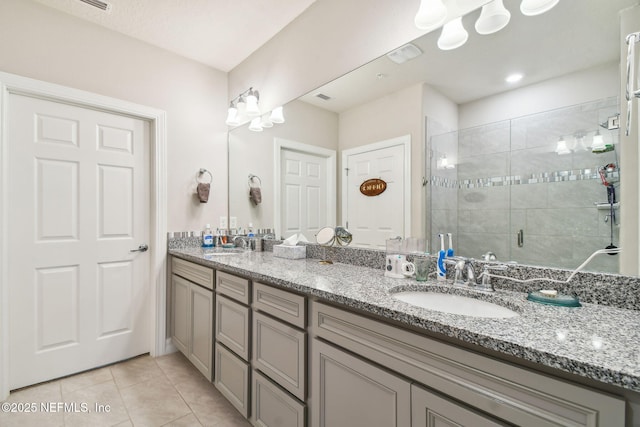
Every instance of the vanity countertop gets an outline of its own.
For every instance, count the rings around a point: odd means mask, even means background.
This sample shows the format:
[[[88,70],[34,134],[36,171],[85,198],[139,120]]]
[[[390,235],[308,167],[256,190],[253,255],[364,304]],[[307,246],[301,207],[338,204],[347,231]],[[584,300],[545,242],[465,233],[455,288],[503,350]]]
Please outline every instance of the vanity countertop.
[[[579,308],[558,307],[534,303],[526,300],[526,293],[499,291],[479,297],[499,302],[519,312],[520,316],[500,319],[472,317],[445,313],[424,309],[396,300],[390,291],[405,288],[410,290],[428,287],[439,290],[444,286],[434,281],[423,285],[411,279],[394,279],[385,277],[382,270],[337,263],[322,264],[316,259],[289,260],[273,257],[272,252],[247,252],[235,255],[211,255],[201,248],[169,249],[169,254],[200,264],[300,292],[389,319],[535,363],[634,391],[640,392],[640,311],[621,309],[603,305],[585,303]]]

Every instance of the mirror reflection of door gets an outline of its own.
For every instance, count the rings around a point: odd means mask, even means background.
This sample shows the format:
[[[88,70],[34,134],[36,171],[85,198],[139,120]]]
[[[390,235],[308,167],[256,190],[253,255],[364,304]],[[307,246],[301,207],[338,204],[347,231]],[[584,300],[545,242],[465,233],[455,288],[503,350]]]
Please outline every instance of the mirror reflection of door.
[[[335,183],[335,151],[323,149],[303,144],[279,141],[278,147],[280,162],[280,203],[275,203],[280,206],[281,215],[275,215],[282,220],[278,232],[282,237],[287,238],[295,234],[303,234],[307,240],[314,241],[314,237],[322,227],[335,225],[335,202],[333,198]]]
[[[343,189],[343,222],[353,235],[353,246],[384,249],[386,240],[397,236],[406,237],[410,236],[410,136],[405,136],[343,151],[343,166],[345,171]],[[387,186],[386,191],[374,196],[367,196],[360,192],[360,185],[367,180],[377,178],[386,182]]]

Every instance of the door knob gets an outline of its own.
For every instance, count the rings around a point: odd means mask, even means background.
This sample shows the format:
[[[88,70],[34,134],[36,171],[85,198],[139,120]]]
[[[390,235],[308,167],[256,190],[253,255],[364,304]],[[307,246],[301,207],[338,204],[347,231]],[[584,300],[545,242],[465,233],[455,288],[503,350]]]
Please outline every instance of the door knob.
[[[146,252],[149,248],[147,244],[141,244],[137,249],[131,250],[129,251],[132,252]]]

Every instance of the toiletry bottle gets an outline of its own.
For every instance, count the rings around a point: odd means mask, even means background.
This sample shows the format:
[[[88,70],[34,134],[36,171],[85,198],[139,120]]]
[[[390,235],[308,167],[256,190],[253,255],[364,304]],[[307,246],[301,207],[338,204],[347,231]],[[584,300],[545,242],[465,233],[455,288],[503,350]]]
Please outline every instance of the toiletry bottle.
[[[210,248],[214,246],[213,240],[213,233],[210,224],[206,224],[205,230],[203,232],[203,244],[202,246],[206,248]]]
[[[249,223],[247,231],[247,245],[249,249],[249,250],[254,251],[256,250],[256,243],[255,232],[254,234],[252,223]]]
[[[447,233],[448,239],[448,248],[446,256],[447,258],[455,256],[454,255],[454,251],[452,243],[452,233]]]
[[[440,251],[438,252],[437,265],[437,280],[442,281],[446,281],[446,269],[444,261],[446,254],[444,240],[444,235],[440,233],[438,235],[440,239]]]

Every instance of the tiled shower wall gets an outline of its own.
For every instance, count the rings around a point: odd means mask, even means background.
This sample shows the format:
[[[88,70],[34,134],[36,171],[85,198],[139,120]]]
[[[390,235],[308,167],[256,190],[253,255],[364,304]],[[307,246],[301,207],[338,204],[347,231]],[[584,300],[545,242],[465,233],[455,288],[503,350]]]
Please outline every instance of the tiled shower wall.
[[[618,100],[615,97],[431,137],[431,171],[430,190],[432,251],[438,248],[437,233],[454,233],[454,246],[458,255],[479,258],[488,251],[494,252],[499,260],[554,267],[575,268],[596,250],[604,248],[611,243],[609,209],[595,203],[607,203],[607,191],[599,177],[598,168],[609,163],[617,164],[617,151],[594,155],[588,148],[597,129],[604,136],[605,142],[618,144],[618,130],[608,130],[598,125],[618,113]],[[618,272],[617,256],[600,255],[586,267],[591,271]],[[560,155],[555,152],[557,142],[562,135],[572,150],[570,154]],[[454,168],[441,169],[443,154]],[[618,244],[619,228],[614,226],[613,244]],[[523,232],[524,243],[520,248],[517,239],[519,229]],[[616,222],[620,221],[616,211]],[[616,174],[609,178],[615,180]]]

